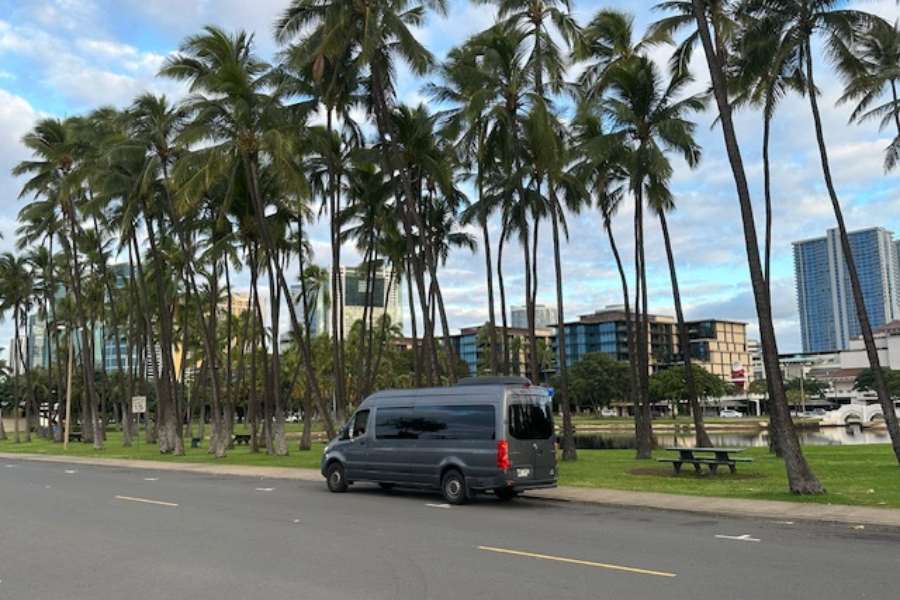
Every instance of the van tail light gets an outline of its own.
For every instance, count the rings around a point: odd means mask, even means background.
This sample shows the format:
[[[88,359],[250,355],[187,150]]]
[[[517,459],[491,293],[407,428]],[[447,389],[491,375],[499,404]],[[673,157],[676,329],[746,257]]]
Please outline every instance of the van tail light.
[[[497,467],[502,470],[506,470],[510,468],[510,464],[508,442],[505,440],[501,440],[497,442],[497,452],[496,459]]]

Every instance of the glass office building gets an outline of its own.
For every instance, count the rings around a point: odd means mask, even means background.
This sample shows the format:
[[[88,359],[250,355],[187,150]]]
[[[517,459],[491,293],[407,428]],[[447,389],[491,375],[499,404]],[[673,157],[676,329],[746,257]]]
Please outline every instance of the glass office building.
[[[848,348],[849,340],[861,334],[849,279],[837,229],[830,229],[824,237],[793,242],[797,299],[801,325],[802,346],[804,352],[828,352]],[[898,246],[889,231],[877,227],[849,232],[851,252],[858,272],[867,314],[873,327],[881,326],[900,316],[899,296],[897,289],[900,277],[896,253]]]

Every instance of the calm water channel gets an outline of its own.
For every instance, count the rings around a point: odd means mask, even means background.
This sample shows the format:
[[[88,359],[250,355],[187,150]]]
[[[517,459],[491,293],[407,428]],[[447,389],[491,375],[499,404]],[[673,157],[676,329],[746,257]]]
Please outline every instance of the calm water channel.
[[[816,429],[806,429],[798,431],[802,445],[832,445],[889,443],[889,437],[886,429],[864,429],[858,426],[832,427]],[[635,447],[634,435],[627,432],[606,432],[577,434],[576,445],[578,449],[626,449]],[[768,431],[709,431],[712,445],[719,447],[747,447],[768,446]],[[662,431],[655,434],[660,446],[690,446],[694,444],[694,438],[689,429],[682,432]]]

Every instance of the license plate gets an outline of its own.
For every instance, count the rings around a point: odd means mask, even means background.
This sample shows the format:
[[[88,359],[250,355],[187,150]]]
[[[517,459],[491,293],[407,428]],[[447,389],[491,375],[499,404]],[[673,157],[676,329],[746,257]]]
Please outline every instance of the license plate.
[[[516,471],[516,476],[519,478],[526,478],[531,476],[531,468],[517,468]]]

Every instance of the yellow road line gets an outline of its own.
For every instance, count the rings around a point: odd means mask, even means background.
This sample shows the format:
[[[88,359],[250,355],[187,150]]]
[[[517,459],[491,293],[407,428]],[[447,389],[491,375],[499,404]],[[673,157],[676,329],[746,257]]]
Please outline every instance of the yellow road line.
[[[150,504],[163,506],[170,507],[178,507],[179,505],[175,503],[140,498],[124,496],[117,495],[114,499]]]
[[[675,577],[676,573],[650,570],[619,565],[595,562],[528,552],[494,547],[486,546],[477,546],[479,550],[512,555],[553,561],[625,572],[663,577]]]

